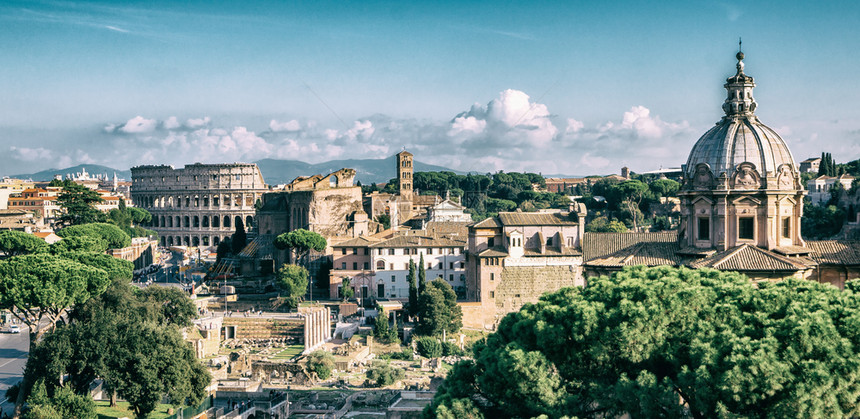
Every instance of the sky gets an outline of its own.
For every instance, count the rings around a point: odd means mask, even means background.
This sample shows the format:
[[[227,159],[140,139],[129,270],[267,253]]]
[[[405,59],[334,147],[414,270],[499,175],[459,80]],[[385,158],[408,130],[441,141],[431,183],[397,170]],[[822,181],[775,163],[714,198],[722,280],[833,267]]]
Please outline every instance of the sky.
[[[437,1],[433,2],[325,1],[122,1],[89,2],[4,0],[0,5],[0,174],[10,175],[91,162],[123,170],[135,165],[246,162],[267,158],[321,162],[336,159],[387,157],[406,148],[420,161],[464,171],[493,172],[500,170],[579,175],[618,173],[623,165],[637,172],[681,166],[696,140],[723,116],[724,80],[735,73],[738,38],[742,36],[746,74],[755,77],[759,119],[782,135],[798,162],[827,150],[840,163],[860,158],[860,53],[860,2],[736,1]]]

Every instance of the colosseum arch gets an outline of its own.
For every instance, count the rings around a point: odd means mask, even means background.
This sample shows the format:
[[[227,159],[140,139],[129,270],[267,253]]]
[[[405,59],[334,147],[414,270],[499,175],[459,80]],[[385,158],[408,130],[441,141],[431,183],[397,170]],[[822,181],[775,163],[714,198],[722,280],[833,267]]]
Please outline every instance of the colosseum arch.
[[[206,228],[210,227],[209,217],[208,215],[204,215],[202,218],[202,227]]]
[[[192,239],[192,246],[196,247],[199,246],[200,246],[200,239],[198,236],[194,236]]]
[[[193,222],[192,227],[197,228],[201,227],[200,226],[200,217],[196,215],[194,216],[193,217]]]
[[[229,228],[231,227],[230,216],[224,216],[223,225],[224,228]]]
[[[204,246],[208,246],[210,245],[210,241],[209,236],[203,236],[202,239],[202,245]]]
[[[238,226],[238,224],[242,221],[241,217],[237,215],[236,217],[235,215],[234,226]]]
[[[249,215],[247,217],[246,215],[245,225],[246,229],[251,228],[251,227],[253,224],[253,217]]]
[[[190,228],[190,217],[188,216],[184,216],[183,220],[183,222],[184,220],[183,227],[188,228]]]
[[[213,228],[220,228],[220,217],[216,215],[212,217],[212,219],[211,223]]]
[[[220,242],[221,241],[219,236],[214,236],[213,239],[213,245],[217,246]]]

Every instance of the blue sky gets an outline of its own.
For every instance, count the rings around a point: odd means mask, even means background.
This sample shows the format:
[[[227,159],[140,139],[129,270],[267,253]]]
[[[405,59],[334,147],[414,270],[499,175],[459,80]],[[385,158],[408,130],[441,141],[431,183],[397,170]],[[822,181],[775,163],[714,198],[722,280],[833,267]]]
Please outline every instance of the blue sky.
[[[829,150],[839,162],[860,158],[860,82],[857,77],[860,10],[858,2],[700,2],[542,1],[528,2],[430,2],[316,1],[228,2],[206,1],[86,2],[5,0],[0,9],[0,175],[91,162],[124,169],[135,164],[251,161],[267,157],[317,162],[337,158],[381,158],[407,147],[421,160],[467,171],[523,170],[572,174],[614,173],[624,164],[637,171],[680,165],[697,138],[721,117],[725,78],[733,74],[738,36],[743,36],[747,74],[755,76],[759,118],[782,134],[798,161]]]

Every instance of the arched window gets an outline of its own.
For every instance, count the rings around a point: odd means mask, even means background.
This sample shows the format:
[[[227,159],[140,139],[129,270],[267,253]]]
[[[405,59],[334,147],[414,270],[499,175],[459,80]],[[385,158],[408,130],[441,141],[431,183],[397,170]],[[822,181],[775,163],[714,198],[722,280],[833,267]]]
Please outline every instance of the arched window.
[[[196,236],[192,238],[192,246],[196,246],[195,247],[200,245],[200,241],[199,237]]]
[[[209,227],[209,216],[203,216],[202,219],[202,227]]]
[[[253,224],[253,217],[249,215],[250,216],[246,216],[245,225],[246,229],[249,229]]]
[[[183,225],[185,228],[189,228],[190,226],[190,220],[189,216],[185,216]],[[187,237],[186,238],[187,240]]]
[[[216,245],[220,244],[220,237],[216,236],[214,237],[213,238],[213,245],[218,246]]]
[[[202,239],[202,242],[203,246],[209,246],[210,241],[208,236],[204,236]]]
[[[239,226],[237,225],[241,222],[241,218],[240,216],[236,216],[235,215],[234,226]]]
[[[385,270],[385,262],[382,260],[378,260],[376,266],[377,270]]]
[[[223,227],[228,228],[230,228],[231,227],[230,218],[229,216],[224,216],[223,225]]]
[[[212,219],[212,227],[217,228],[221,227],[220,226],[220,217],[218,216],[213,216]]]

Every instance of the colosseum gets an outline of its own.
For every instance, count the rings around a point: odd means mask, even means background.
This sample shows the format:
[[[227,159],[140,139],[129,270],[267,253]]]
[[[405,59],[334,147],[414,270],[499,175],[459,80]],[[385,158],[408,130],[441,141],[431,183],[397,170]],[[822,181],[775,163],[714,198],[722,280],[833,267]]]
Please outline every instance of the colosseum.
[[[131,196],[135,206],[148,210],[154,217],[147,227],[159,233],[161,245],[214,246],[233,234],[236,225],[241,219],[247,230],[252,230],[255,224],[255,205],[264,192],[268,191],[260,171],[256,164],[235,163],[231,164],[203,164],[198,163],[179,169],[164,165],[144,165],[131,168],[132,180]]]

